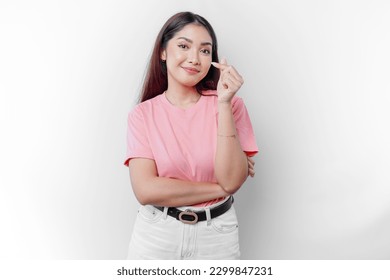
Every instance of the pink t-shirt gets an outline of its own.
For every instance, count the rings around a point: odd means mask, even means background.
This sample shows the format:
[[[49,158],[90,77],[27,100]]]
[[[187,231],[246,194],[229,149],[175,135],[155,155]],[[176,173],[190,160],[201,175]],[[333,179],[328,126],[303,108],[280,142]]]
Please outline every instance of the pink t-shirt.
[[[146,158],[155,160],[159,176],[199,182],[217,182],[215,177],[214,166],[217,138],[217,117],[218,113],[217,100],[216,91],[202,92],[206,96],[201,96],[197,103],[186,109],[182,109],[173,105],[166,99],[165,94],[161,94],[137,105],[128,115],[127,147],[126,159],[124,164],[128,166],[130,158]],[[252,126],[247,110],[241,98],[235,96],[232,101],[233,114],[239,140],[243,150],[250,156],[255,155],[258,151]],[[195,206],[205,206],[210,205],[220,200],[216,199]]]

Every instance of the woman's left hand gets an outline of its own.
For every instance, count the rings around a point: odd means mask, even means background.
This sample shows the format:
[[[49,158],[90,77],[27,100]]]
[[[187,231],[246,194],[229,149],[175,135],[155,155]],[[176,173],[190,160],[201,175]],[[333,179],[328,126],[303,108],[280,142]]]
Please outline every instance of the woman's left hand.
[[[220,63],[214,62],[211,63],[212,65],[220,70],[220,76],[217,87],[218,97],[218,102],[226,103],[231,101],[233,97],[240,88],[244,82],[242,77],[233,66],[227,64],[227,60],[223,58]]]

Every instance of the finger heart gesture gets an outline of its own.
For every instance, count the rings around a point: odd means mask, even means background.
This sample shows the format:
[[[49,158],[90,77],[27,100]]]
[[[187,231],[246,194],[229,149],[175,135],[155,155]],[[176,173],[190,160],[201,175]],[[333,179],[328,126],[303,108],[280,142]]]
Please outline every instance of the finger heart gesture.
[[[218,99],[219,102],[231,102],[233,97],[240,88],[244,82],[242,77],[233,66],[227,64],[227,60],[223,58],[220,63],[214,62],[211,63],[212,65],[220,70],[220,76],[217,87]]]

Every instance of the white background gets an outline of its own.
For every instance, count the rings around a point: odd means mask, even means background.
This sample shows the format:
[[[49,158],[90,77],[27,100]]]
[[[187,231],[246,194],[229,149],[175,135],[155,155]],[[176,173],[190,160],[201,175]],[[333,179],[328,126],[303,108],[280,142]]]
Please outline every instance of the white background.
[[[221,57],[225,56],[244,76],[246,82],[238,94],[244,99],[251,117],[261,152],[256,157],[256,177],[249,180],[236,196],[236,207],[240,221],[242,259],[390,259],[390,130],[390,51],[390,5],[385,1],[311,1],[307,0],[245,1],[12,1],[0,0],[0,188],[0,259],[124,259],[138,205],[131,190],[127,169],[124,165],[127,113],[136,102],[148,58],[156,36],[163,23],[176,12],[188,10],[198,13],[210,21],[218,35]]]

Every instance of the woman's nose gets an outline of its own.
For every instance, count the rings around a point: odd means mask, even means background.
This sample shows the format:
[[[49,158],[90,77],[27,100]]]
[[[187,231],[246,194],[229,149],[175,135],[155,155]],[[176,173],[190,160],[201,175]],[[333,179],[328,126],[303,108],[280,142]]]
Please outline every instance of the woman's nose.
[[[192,64],[197,65],[200,63],[198,55],[198,52],[192,52],[189,54],[188,61],[188,62]]]

